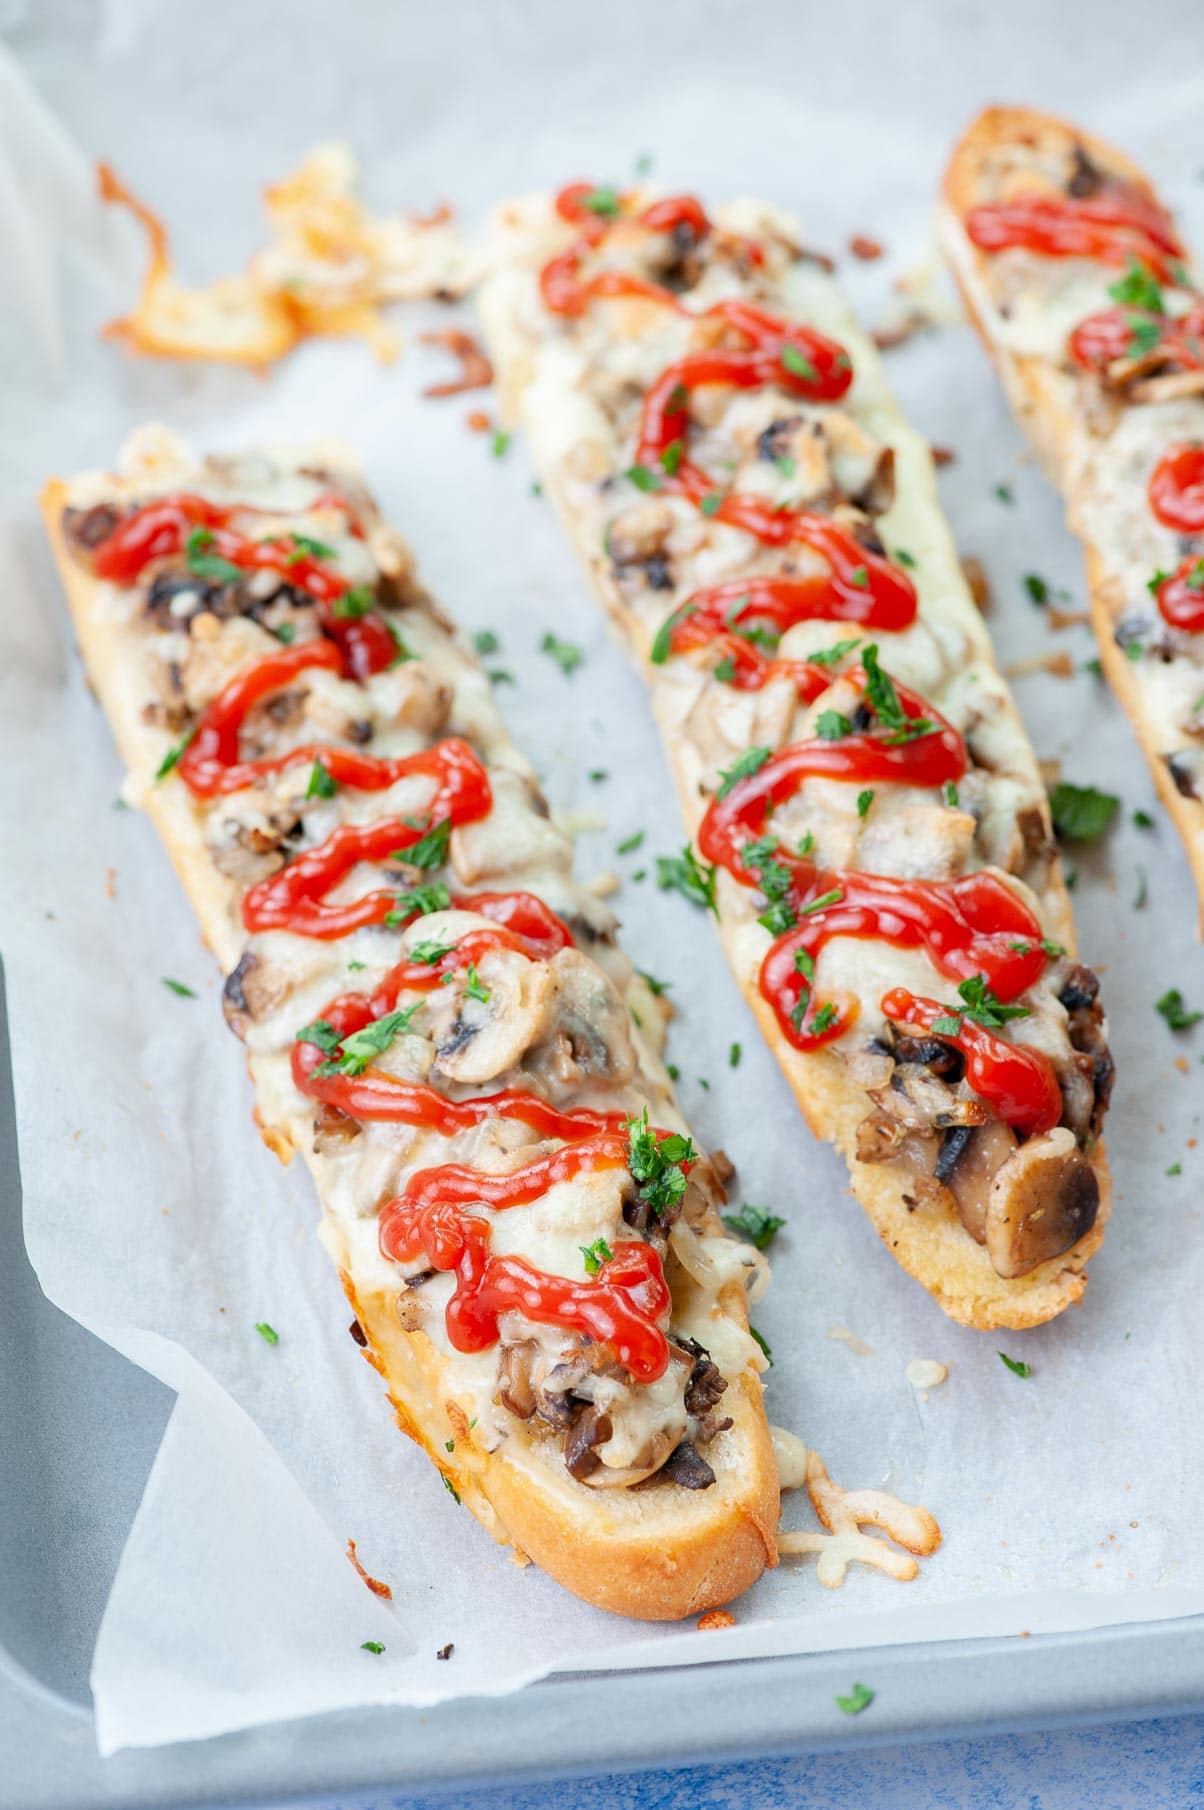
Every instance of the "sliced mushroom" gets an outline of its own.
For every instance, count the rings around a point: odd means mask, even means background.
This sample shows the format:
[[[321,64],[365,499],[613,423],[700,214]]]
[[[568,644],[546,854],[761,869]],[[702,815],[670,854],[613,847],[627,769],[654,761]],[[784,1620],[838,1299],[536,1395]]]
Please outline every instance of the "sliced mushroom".
[[[318,1155],[328,1155],[345,1148],[362,1134],[361,1123],[337,1107],[322,1101],[315,1109],[313,1147],[314,1153]]]
[[[988,1194],[985,1221],[986,1244],[993,1268],[1003,1278],[1014,1279],[1071,1249],[1094,1225],[1099,1206],[1099,1184],[1087,1156],[1077,1147],[1072,1131],[1059,1126],[1048,1133],[1031,1139],[1012,1154],[995,1176]]]
[[[935,1175],[953,1193],[961,1223],[978,1244],[985,1244],[988,1200],[993,1179],[1018,1146],[1012,1130],[1000,1120],[991,1120],[978,1126],[958,1126],[947,1131],[936,1164]]]
[[[227,1022],[236,1035],[245,1040],[248,1023],[264,1016],[285,998],[288,989],[286,980],[279,970],[274,970],[258,955],[248,949],[227,977],[223,989],[223,1009]]]
[[[564,1451],[566,1468],[576,1480],[583,1481],[599,1468],[600,1461],[595,1448],[610,1438],[613,1430],[610,1416],[596,1405],[590,1404],[581,1409],[574,1420],[566,1437]]]
[[[551,1075],[563,1088],[574,1089],[600,1082],[619,1087],[631,1080],[636,1066],[628,1010],[611,982],[597,964],[572,948],[559,952],[549,967],[555,991],[552,1034],[546,1056]]]
[[[674,517],[668,505],[663,501],[651,500],[633,505],[615,519],[608,532],[606,546],[611,560],[619,567],[643,564],[658,556],[667,556],[667,543],[673,527]]]
[[[555,989],[548,964],[530,960],[515,951],[491,951],[483,957],[477,972],[478,987],[488,996],[484,1000],[468,992],[466,975],[446,990],[456,1015],[447,1031],[438,1035],[434,1068],[450,1080],[478,1084],[498,1077],[517,1064],[547,1033],[555,1002]]]
[[[888,1087],[870,1091],[870,1097],[883,1113],[898,1120],[910,1130],[931,1134],[955,1125],[981,1124],[986,1118],[986,1110],[980,1101],[957,1093],[921,1063],[897,1063]]]
[[[674,1449],[654,1477],[649,1479],[650,1483],[670,1482],[691,1490],[707,1489],[716,1482],[714,1471],[709,1463],[701,1456],[690,1442],[683,1440]]]
[[[536,1412],[536,1399],[532,1376],[532,1363],[536,1348],[531,1340],[515,1344],[503,1345],[499,1362],[499,1383],[497,1398],[503,1406],[522,1420],[529,1420]]]

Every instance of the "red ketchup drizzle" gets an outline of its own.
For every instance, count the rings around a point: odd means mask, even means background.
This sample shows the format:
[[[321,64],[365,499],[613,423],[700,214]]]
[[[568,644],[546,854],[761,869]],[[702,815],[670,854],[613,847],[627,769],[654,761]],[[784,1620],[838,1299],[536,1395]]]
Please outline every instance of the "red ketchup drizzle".
[[[1102,375],[1115,363],[1128,360],[1142,361],[1149,355],[1170,361],[1182,371],[1204,369],[1204,304],[1198,304],[1178,318],[1145,310],[1123,307],[1108,309],[1087,317],[1074,329],[1069,342],[1070,355],[1081,368]],[[1135,349],[1135,329],[1158,328],[1157,343],[1149,348]]]
[[[565,188],[556,196],[555,209],[563,220],[580,228],[581,236],[576,244],[544,265],[539,281],[542,300],[550,312],[575,317],[584,313],[590,300],[596,297],[640,296],[646,299],[676,305],[670,291],[655,283],[622,271],[603,272],[583,282],[579,271],[585,254],[599,246],[622,215],[603,215],[582,205],[596,190],[588,183],[574,183]],[[670,233],[686,228],[695,243],[708,236],[713,227],[699,200],[683,194],[657,200],[632,218],[649,232]],[[763,251],[754,241],[741,241],[744,254],[752,263],[763,263]]]
[[[1148,495],[1153,514],[1166,526],[1184,534],[1204,533],[1204,446],[1178,442],[1167,450],[1151,476]],[[1158,581],[1154,591],[1161,616],[1173,627],[1188,634],[1204,631],[1204,557],[1193,553],[1184,560],[1175,573]]]
[[[405,1263],[420,1258],[440,1270],[455,1270],[458,1284],[445,1312],[448,1336],[455,1349],[469,1353],[485,1349],[498,1341],[498,1315],[515,1309],[534,1321],[568,1327],[609,1346],[637,1380],[651,1383],[664,1373],[669,1361],[669,1344],[657,1321],[672,1305],[657,1252],[643,1242],[623,1241],[594,1277],[578,1281],[538,1270],[517,1256],[490,1257],[488,1221],[464,1209],[478,1203],[500,1211],[532,1202],[557,1184],[584,1174],[624,1168],[628,1157],[626,1136],[601,1131],[504,1174],[486,1174],[455,1164],[416,1172],[402,1195],[388,1202],[381,1212],[380,1243],[385,1257]]]
[[[324,639],[315,639],[271,655],[231,680],[207,709],[179,764],[179,773],[195,796],[210,797],[242,789],[298,764],[320,760],[337,783],[365,792],[385,789],[410,770],[404,760],[379,758],[325,745],[305,744],[276,757],[245,761],[239,759],[239,734],[251,708],[307,670],[322,668],[345,678],[347,662],[343,649]]]
[[[740,690],[757,690],[781,675],[793,680],[803,701],[811,701],[832,683],[831,669],[818,662],[780,659],[768,654],[739,631],[746,625],[770,624],[778,638],[797,623],[812,620],[840,621],[897,633],[913,624],[918,609],[913,587],[884,581],[874,589],[840,583],[830,574],[805,577],[762,575],[743,580],[733,580],[696,592],[669,619],[668,646],[661,658],[713,645],[734,667],[730,683]],[[902,577],[890,568],[890,578]]]
[[[771,859],[791,871],[790,898],[802,920],[773,943],[762,964],[759,982],[786,1039],[797,1049],[814,1049],[845,1033],[853,1021],[849,1003],[842,1014],[816,1029],[811,992],[813,966],[826,942],[836,936],[864,938],[924,951],[940,971],[958,980],[981,974],[998,998],[1010,1001],[1036,982],[1044,966],[1040,925],[1016,894],[996,876],[979,872],[954,881],[907,881],[872,874],[825,872],[807,859],[778,848]],[[698,839],[704,858],[722,866],[742,885],[758,886],[757,873],[742,860],[745,845],[760,838],[773,810],[791,797],[807,777],[820,775],[854,783],[869,781],[934,786],[957,781],[966,771],[965,748],[957,732],[911,691],[896,686],[900,704],[909,718],[926,715],[937,728],[908,742],[892,742],[880,733],[849,735],[835,742],[803,742],[782,752],[708,808]],[[831,892],[840,896],[810,913],[806,910]]]
[[[447,738],[428,749],[395,763],[395,776],[424,775],[435,781],[435,790],[427,808],[426,823],[417,825],[396,817],[364,826],[343,824],[316,848],[299,853],[283,870],[252,887],[243,898],[243,923],[250,933],[277,928],[324,940],[341,937],[367,925],[382,922],[395,907],[397,890],[378,890],[343,904],[328,903],[326,896],[359,862],[382,862],[396,852],[404,859],[404,851],[422,838],[427,828],[449,820],[454,826],[480,819],[491,809],[492,796],[486,771],[469,745],[460,738]]]
[[[964,224],[970,240],[981,250],[994,254],[1010,248],[1022,248],[1047,257],[1080,257],[1123,266],[1132,257],[1148,265],[1161,279],[1169,276],[1172,263],[1183,260],[1184,252],[1169,215],[1155,202],[1136,190],[1117,186],[1109,193],[1087,198],[1037,195],[978,206],[967,214]]]
[[[961,1050],[966,1058],[966,1079],[973,1090],[994,1106],[1000,1118],[1026,1136],[1039,1135],[1058,1125],[1062,1111],[1062,1097],[1052,1065],[1041,1052],[1008,1043],[986,1028],[962,1016],[958,1033],[935,1032],[937,1036]],[[894,988],[883,997],[882,1009],[890,1020],[932,1034],[934,1025],[959,1014],[929,998],[918,997],[903,988]]]
[[[245,570],[270,570],[315,600],[324,633],[337,643],[350,676],[360,680],[393,664],[399,650],[383,618],[371,610],[359,616],[339,616],[336,605],[351,587],[345,577],[305,551],[290,546],[287,535],[256,541],[228,526],[233,517],[264,512],[248,505],[221,506],[191,493],[177,493],[135,508],[92,553],[95,575],[116,584],[131,585],[151,561],[183,554],[193,531],[203,528],[212,538],[205,543],[204,552]],[[348,504],[332,491],[318,500],[320,504],[344,508],[354,533],[363,533]]]

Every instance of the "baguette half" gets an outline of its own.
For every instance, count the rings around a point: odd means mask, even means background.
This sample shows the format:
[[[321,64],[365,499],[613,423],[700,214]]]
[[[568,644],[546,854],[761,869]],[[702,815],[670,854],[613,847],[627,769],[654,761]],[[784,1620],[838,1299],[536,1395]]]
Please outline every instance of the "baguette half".
[[[1201,303],[1186,257],[1172,259],[1174,282],[1134,284],[1132,266],[1087,257],[1043,257],[1016,245],[989,252],[972,241],[965,224],[970,213],[1025,195],[1073,205],[1112,192],[1128,195],[1170,220],[1146,175],[1117,148],[1061,119],[1019,107],[992,107],[980,114],[956,145],[945,176],[938,231],[941,245],[972,321],[998,373],[1017,419],[1066,502],[1069,525],[1084,544],[1091,616],[1104,673],[1131,721],[1161,799],[1181,836],[1204,902],[1204,630],[1188,634],[1166,623],[1150,587],[1156,573],[1176,571],[1189,553],[1204,554],[1204,534],[1184,537],[1157,520],[1147,498],[1152,472],[1171,444],[1204,441],[1204,349],[1187,365],[1158,347],[1160,329]],[[1084,368],[1070,352],[1070,338],[1085,320],[1108,313],[1128,321],[1131,344],[1098,368]],[[1126,295],[1144,303],[1159,297],[1156,309],[1123,303]]]
[[[573,1145],[499,1109],[466,1129],[358,1116],[343,1084],[430,1090],[438,1105],[519,1089],[565,1112],[597,1110],[686,1133],[656,1046],[661,1010],[616,945],[613,916],[571,876],[572,848],[551,823],[530,767],[508,739],[481,669],[417,581],[408,549],[379,517],[346,450],[322,446],[199,460],[162,429],[144,429],[128,446],[119,470],[48,483],[42,507],[86,668],[128,766],[127,797],[149,811],[224,973],[226,1017],[245,1042],[263,1140],[285,1162],[299,1151],[316,1180],[324,1241],[357,1317],[353,1333],[382,1379],[398,1420],[486,1529],[589,1603],[627,1616],[674,1620],[730,1601],[774,1563],[779,1486],[759,1379],[765,1360],[747,1330],[746,1297],[767,1279],[763,1257],[726,1236],[717,1211],[723,1189],[704,1155],[660,1161],[662,1192],[653,1205],[625,1163],[552,1180],[532,1199],[496,1209],[472,1197],[475,1175],[497,1179]],[[672,1306],[628,1294],[669,1350],[661,1376],[642,1382],[605,1340],[507,1305],[482,1348],[466,1351],[448,1335],[453,1278],[434,1249],[402,1259],[381,1249],[380,1210],[422,1172],[449,1163],[473,1170],[467,1198],[493,1252],[537,1268],[552,1287],[603,1285],[614,1257],[638,1251],[670,1284]],[[401,854],[351,866],[326,902],[349,905],[391,887],[397,922],[376,915],[339,937],[246,927],[247,900],[343,831],[388,819],[413,825]],[[275,773],[255,769],[238,789],[199,794],[183,778],[228,687],[286,648],[312,650],[344,625],[371,621],[392,635],[397,657],[356,679],[348,655],[300,670],[249,710],[222,759],[284,759]],[[432,818],[431,777],[402,772],[383,790],[331,780],[345,756],[405,761],[454,737],[467,744],[489,780],[487,801],[418,857],[423,814]],[[316,1024],[331,998],[371,994],[402,959],[419,977],[397,997],[417,1007],[404,1025],[376,1018],[360,1061]],[[190,497],[187,530],[126,581],[97,574],[96,561],[144,507]],[[568,947],[508,941],[473,898],[528,895],[573,934]],[[293,1058],[323,1036],[324,1097],[305,1091]],[[311,591],[325,570],[344,586],[322,619]],[[254,573],[236,565],[251,543],[283,549]],[[486,939],[466,971],[457,953],[466,935]]]
[[[692,843],[718,797],[768,758],[846,727],[862,700],[850,685],[850,636],[860,657],[871,640],[889,674],[927,698],[964,736],[969,760],[961,792],[807,779],[772,819],[783,850],[799,845],[823,871],[943,881],[988,869],[1027,907],[1045,942],[1058,945],[1005,1034],[1052,1062],[1064,1100],[1058,1131],[1019,1140],[957,1079],[956,1060],[895,1034],[881,1004],[893,986],[951,997],[954,988],[922,951],[838,934],[824,946],[813,979],[812,1000],[840,996],[857,1004],[836,1043],[800,1049],[762,989],[759,972],[779,932],[770,892],[732,871],[713,874],[719,931],[731,965],[815,1135],[834,1141],[848,1158],[855,1193],[890,1252],[952,1318],[976,1328],[1031,1327],[1079,1300],[1108,1215],[1109,1179],[1100,1130],[1112,1074],[1094,977],[1073,960],[1074,930],[1037,763],[994,658],[937,503],[929,449],[898,415],[876,353],[790,217],[763,203],[743,200],[704,214],[696,201],[578,186],[505,204],[495,216],[493,270],[479,301],[506,415],[524,426],[535,465],[603,605],[646,672]],[[823,579],[827,561],[723,518],[727,496],[766,510],[803,510],[911,575],[919,601],[914,622],[891,633],[815,616],[790,623],[754,686],[739,682],[741,585],[785,574]],[[667,375],[685,357],[747,348],[758,332],[778,363],[761,382],[701,377],[685,405]],[[817,371],[797,345],[788,366],[781,339],[802,326],[835,339],[851,363],[853,385],[838,402],[807,399]],[[718,645],[677,649],[668,638],[702,593],[720,584],[735,602]],[[656,464],[641,463],[652,396],[680,425]],[[783,660],[831,662],[832,687],[805,702]],[[951,1163],[949,1131],[961,1113],[981,1116]],[[942,1092],[931,1061],[954,1077]]]

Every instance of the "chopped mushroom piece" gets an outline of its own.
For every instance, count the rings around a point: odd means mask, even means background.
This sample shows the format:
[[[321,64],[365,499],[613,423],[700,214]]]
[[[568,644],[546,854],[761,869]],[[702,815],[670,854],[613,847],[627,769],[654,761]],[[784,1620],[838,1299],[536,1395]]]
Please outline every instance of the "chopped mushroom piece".
[[[1000,1276],[1012,1278],[1026,1274],[1036,1266],[1068,1250],[1094,1226],[1100,1199],[1098,1181],[1086,1155],[1078,1149],[1072,1131],[1059,1127],[1022,1145],[996,1173],[988,1195],[985,1219],[985,1240],[992,1265]]]

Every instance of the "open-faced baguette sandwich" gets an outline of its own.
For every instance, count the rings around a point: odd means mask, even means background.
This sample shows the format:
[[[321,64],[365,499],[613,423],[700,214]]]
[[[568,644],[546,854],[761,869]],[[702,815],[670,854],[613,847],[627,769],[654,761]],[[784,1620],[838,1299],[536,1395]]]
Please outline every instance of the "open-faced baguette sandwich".
[[[1073,957],[1073,926],[1037,765],[969,593],[936,501],[929,451],[898,415],[873,347],[854,324],[821,260],[805,253],[795,224],[770,206],[745,201],[707,213],[694,197],[659,198],[581,184],[505,206],[495,221],[494,270],[480,301],[506,411],[525,425],[537,468],[605,605],[646,667],[694,845],[660,873],[714,913],[731,963],[813,1129],[844,1150],[858,1196],[888,1248],[955,1319],[979,1327],[1025,1327],[1048,1320],[1081,1296],[1108,1209],[1108,1174],[1099,1135],[1113,1073],[1094,975]]]
[[[947,171],[938,234],[970,314],[995,364],[1018,419],[1067,501],[1070,524],[1085,544],[1092,618],[1106,675],[1134,725],[1162,799],[1181,833],[1204,899],[1204,301],[1172,220],[1143,173],[1118,151],[1061,120],[1020,108],[992,108],[981,114],[958,144]]]
[[[572,877],[570,845],[553,826],[531,769],[506,736],[483,673],[417,581],[406,548],[381,520],[347,456],[323,447],[197,460],[159,429],[133,441],[119,472],[50,483],[43,505],[84,658],[131,773],[131,796],[151,813],[224,971],[226,1019],[246,1044],[263,1138],[282,1158],[302,1152],[323,1205],[323,1236],[356,1313],[351,1331],[383,1378],[399,1420],[485,1527],[593,1604],[636,1617],[672,1619],[730,1600],[774,1563],[779,1487],[761,1397],[762,1352],[747,1330],[746,1298],[764,1277],[764,1258],[724,1234],[715,1166],[691,1145],[655,1047],[658,1005],[616,945],[614,917]]]

